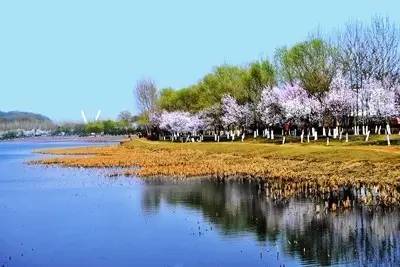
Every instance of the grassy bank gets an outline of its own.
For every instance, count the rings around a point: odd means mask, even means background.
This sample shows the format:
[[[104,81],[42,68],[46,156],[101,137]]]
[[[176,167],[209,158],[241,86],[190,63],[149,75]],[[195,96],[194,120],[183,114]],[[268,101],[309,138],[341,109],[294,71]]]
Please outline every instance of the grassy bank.
[[[370,146],[334,144],[330,146],[318,144],[305,144],[291,143],[282,145],[253,142],[217,143],[176,143],[135,140],[118,146],[99,148],[85,148],[44,151],[55,155],[70,155],[67,157],[59,156],[37,161],[43,164],[57,164],[65,166],[88,167],[127,167],[140,166],[137,170],[127,170],[122,172],[127,175],[139,175],[145,177],[176,177],[183,178],[205,176],[219,178],[254,179],[283,182],[288,195],[295,192],[297,188],[309,187],[316,188],[320,191],[330,191],[343,186],[371,186],[378,190],[385,202],[392,203],[397,202],[400,198],[398,190],[400,186],[400,147]]]

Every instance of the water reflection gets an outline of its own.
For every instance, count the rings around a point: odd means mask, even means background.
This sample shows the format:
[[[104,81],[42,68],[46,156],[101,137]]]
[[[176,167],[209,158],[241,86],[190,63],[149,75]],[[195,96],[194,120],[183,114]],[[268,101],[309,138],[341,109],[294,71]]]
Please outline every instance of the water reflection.
[[[254,233],[259,241],[265,241],[279,244],[285,255],[297,258],[304,264],[316,264],[320,265],[339,264],[364,264],[400,265],[400,219],[398,210],[385,210],[377,208],[355,207],[350,210],[334,212],[316,212],[316,204],[309,200],[297,198],[286,201],[274,201],[265,197],[264,193],[259,191],[259,186],[254,183],[237,183],[233,182],[219,183],[207,181],[197,181],[192,183],[169,184],[151,183],[145,187],[142,202],[142,209],[149,213],[156,213],[160,206],[164,202],[170,205],[180,205],[201,211],[205,217],[217,227],[223,235],[234,236],[243,233]]]

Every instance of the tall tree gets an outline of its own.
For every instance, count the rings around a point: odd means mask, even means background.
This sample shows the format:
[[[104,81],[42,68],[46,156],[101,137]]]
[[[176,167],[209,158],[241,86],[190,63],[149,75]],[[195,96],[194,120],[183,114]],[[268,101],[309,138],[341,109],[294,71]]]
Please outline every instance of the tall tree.
[[[157,108],[158,99],[159,95],[157,88],[154,81],[150,79],[142,79],[137,82],[135,89],[135,93],[138,107],[141,114],[141,118],[140,122],[145,126],[148,134],[152,134],[151,133],[149,125],[150,121],[150,114],[154,112]]]
[[[133,116],[130,111],[124,110],[126,111],[121,111],[118,116],[118,120],[120,121],[127,122],[127,123],[132,122],[133,118]]]
[[[276,84],[276,74],[275,67],[267,60],[261,60],[251,63],[248,70],[248,74],[246,78],[246,86],[248,91],[248,95],[249,101],[254,102],[259,102],[262,90],[266,87],[271,88]]]
[[[232,96],[240,102],[246,102],[247,93],[245,89],[246,85],[245,82],[245,78],[247,74],[247,69],[241,67],[228,65],[223,65],[218,67],[211,73],[205,76],[200,83],[198,89],[196,89],[200,91],[200,96],[198,100],[208,104],[208,106],[219,103],[224,95],[228,94]]]
[[[276,62],[283,80],[294,85],[296,81],[299,81],[301,86],[309,93],[321,99],[324,93],[328,91],[333,78],[336,72],[336,53],[337,53],[336,49],[321,39],[312,39],[312,40],[300,43],[297,44],[290,48],[285,48],[278,49],[275,55]]]
[[[344,77],[345,76],[349,78],[350,88],[354,90],[356,99],[355,114],[358,118],[360,108],[359,104],[360,92],[364,85],[366,80],[371,76],[370,57],[369,44],[367,32],[365,25],[358,21],[352,21],[346,25],[344,30],[339,34],[338,41],[339,52],[338,55],[338,62]]]
[[[353,21],[347,24],[344,30],[340,33],[338,38],[339,56],[339,65],[344,75],[349,79],[351,88],[355,91],[356,102],[354,123],[357,124],[361,120],[365,124],[366,116],[365,112],[370,103],[370,98],[367,91],[371,79],[381,83],[386,87],[391,88],[395,86],[400,80],[400,58],[399,49],[400,35],[399,28],[387,18],[379,17],[374,17],[369,24],[364,24],[358,21]]]
[[[378,16],[373,18],[367,32],[368,36],[370,57],[369,63],[374,78],[385,83],[385,85],[391,87],[395,85],[395,83],[399,81],[400,69],[400,54],[399,49],[400,35],[400,31],[398,26],[390,21],[388,17],[384,18]]]

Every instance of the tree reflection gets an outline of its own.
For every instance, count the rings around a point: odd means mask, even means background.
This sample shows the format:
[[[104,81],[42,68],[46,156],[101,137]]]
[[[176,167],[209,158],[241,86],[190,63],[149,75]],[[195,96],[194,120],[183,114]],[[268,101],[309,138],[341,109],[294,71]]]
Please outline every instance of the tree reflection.
[[[219,228],[224,235],[236,235],[244,232],[254,233],[259,241],[279,242],[286,254],[298,257],[305,263],[317,263],[321,265],[326,265],[334,263],[350,263],[367,264],[374,263],[396,265],[400,263],[400,249],[399,245],[400,235],[400,219],[398,210],[392,211],[355,207],[351,210],[332,212],[315,212],[316,204],[309,200],[299,198],[282,201],[276,201],[265,197],[264,193],[260,192],[260,186],[255,183],[219,182],[203,181],[204,180],[191,183],[167,184],[150,184],[145,187],[142,202],[143,210],[156,212],[163,201],[171,205],[182,205],[201,211],[205,217]]]

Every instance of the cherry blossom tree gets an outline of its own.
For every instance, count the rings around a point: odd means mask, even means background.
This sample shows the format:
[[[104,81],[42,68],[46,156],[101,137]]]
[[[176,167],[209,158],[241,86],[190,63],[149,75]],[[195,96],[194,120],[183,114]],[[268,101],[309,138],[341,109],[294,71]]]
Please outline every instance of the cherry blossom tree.
[[[252,120],[252,113],[250,108],[248,104],[241,105],[237,103],[236,99],[229,95],[224,95],[221,101],[222,117],[221,119],[224,126],[225,127],[232,130],[235,128],[240,128],[244,131],[245,128],[249,126],[249,124]]]
[[[323,100],[326,111],[328,112],[335,118],[336,126],[334,130],[334,138],[339,134],[341,140],[343,129],[344,127],[346,130],[346,141],[348,141],[348,129],[350,125],[350,116],[352,112],[356,109],[357,103],[356,101],[357,99],[356,93],[351,89],[349,80],[344,76],[340,73],[337,73],[332,82],[329,90],[324,97]],[[338,133],[340,125],[340,134]]]
[[[294,120],[297,124],[303,119],[308,119],[315,110],[318,105],[317,100],[312,96],[307,93],[297,82],[292,85],[287,83],[283,85],[279,92],[279,100],[282,106],[284,115],[286,119]]]
[[[370,99],[369,104],[369,111],[370,115],[375,116],[386,121],[390,117],[396,114],[395,91],[385,88],[381,85],[379,83],[375,83],[375,87],[369,89],[369,94]]]
[[[257,106],[257,113],[260,119],[267,127],[264,131],[264,134],[267,138],[274,139],[274,130],[273,128],[277,125],[281,125],[283,121],[284,114],[283,113],[283,108],[280,102],[279,91],[278,87],[271,88],[264,88],[261,94],[260,100]]]
[[[315,96],[311,95],[303,88],[299,85],[300,84],[296,82],[292,84],[287,83],[283,85],[279,91],[279,100],[282,106],[283,112],[284,117],[286,121],[284,127],[285,129],[284,134],[286,131],[290,131],[290,125],[295,124],[301,131],[301,142],[303,142],[303,138],[306,131],[308,135],[308,141],[309,139],[311,121],[317,118],[316,114],[319,114],[319,108],[320,106],[318,100]]]
[[[264,88],[261,94],[260,102],[258,103],[257,110],[262,121],[264,123],[268,126],[274,126],[282,123],[284,114],[283,113],[283,108],[280,102],[279,91],[278,87],[271,88],[273,89],[268,88]]]
[[[356,105],[355,100],[355,93],[351,90],[350,85],[347,79],[343,75],[339,74],[334,77],[334,78],[331,84],[330,89],[324,97],[324,101],[326,106],[339,121],[340,117],[349,115]]]
[[[182,111],[167,112],[165,111],[161,113],[159,121],[159,128],[170,133],[175,137],[181,134],[191,133],[191,134],[195,135],[197,131],[204,129],[204,123],[198,114],[191,114],[188,112],[180,112]]]

